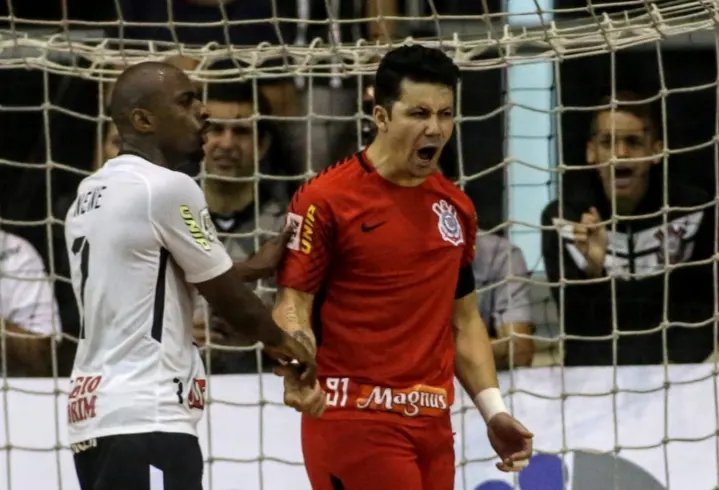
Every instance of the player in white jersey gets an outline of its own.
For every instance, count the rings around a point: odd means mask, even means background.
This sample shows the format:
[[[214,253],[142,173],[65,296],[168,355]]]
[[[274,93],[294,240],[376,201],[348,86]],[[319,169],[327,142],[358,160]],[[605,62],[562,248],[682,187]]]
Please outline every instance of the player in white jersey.
[[[279,261],[290,234],[286,233],[247,262],[235,265],[216,237],[203,194],[192,178],[171,169],[201,151],[207,116],[188,77],[180,70],[168,64],[149,62],[130,67],[118,78],[111,102],[111,113],[121,137],[120,155],[79,185],[77,197],[67,215],[65,233],[70,258],[72,281],[82,319],[80,338],[72,375],[68,406],[69,441],[75,453],[75,463],[82,490],[149,490],[150,465],[164,471],[164,490],[201,490],[203,463],[195,429],[204,407],[206,377],[197,347],[193,343],[192,317],[196,288],[239,334],[262,341],[270,354],[284,362],[295,360],[309,382],[314,384],[314,365],[309,351],[275,325],[268,310],[243,282],[270,274]]]

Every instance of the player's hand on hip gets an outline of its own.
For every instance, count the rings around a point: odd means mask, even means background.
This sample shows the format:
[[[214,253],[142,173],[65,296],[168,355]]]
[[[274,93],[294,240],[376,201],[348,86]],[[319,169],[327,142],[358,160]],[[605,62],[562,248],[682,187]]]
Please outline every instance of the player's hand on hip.
[[[274,275],[284,256],[288,242],[292,239],[295,231],[292,227],[286,227],[279,235],[274,237],[262,245],[258,252],[246,261],[247,266],[253,270],[254,276],[258,279],[270,277]]]
[[[499,413],[491,418],[487,425],[487,432],[490,443],[497,454],[501,458],[501,462],[497,463],[497,468],[502,471],[507,472],[513,472],[520,471],[527,465],[532,453],[533,434],[528,431],[523,425],[507,413]]]
[[[595,207],[591,207],[588,212],[583,213],[579,224],[574,224],[574,230],[575,244],[580,253],[585,257],[588,263],[587,271],[590,276],[596,276],[600,275],[603,269],[608,245],[608,234],[605,225],[601,224],[601,217]]]

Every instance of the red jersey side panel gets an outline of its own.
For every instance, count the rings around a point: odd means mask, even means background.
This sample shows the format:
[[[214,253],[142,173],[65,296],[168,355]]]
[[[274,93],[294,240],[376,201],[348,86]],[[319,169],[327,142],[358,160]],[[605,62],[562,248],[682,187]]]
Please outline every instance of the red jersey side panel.
[[[385,395],[398,400],[412,398],[407,389],[418,386],[428,387],[422,395],[436,407],[453,402],[454,348],[451,320],[460,268],[472,262],[477,220],[471,200],[457,187],[439,174],[434,174],[418,187],[400,187],[382,178],[358,157],[319,177],[294,199],[290,211],[302,217],[303,227],[307,222],[307,211],[314,205],[314,227],[321,211],[323,234],[314,233],[309,253],[303,253],[301,239],[288,254],[279,278],[279,285],[309,292],[318,292],[315,273],[324,263],[322,285],[312,322],[322,326],[317,356],[319,377],[332,379],[336,385],[349,378],[355,391],[354,397],[338,397],[336,404],[349,399],[347,409],[372,408],[387,401]],[[366,391],[374,385],[398,390],[392,393]],[[409,416],[414,413],[412,407],[393,407]],[[438,400],[438,387],[445,391],[446,399]],[[324,260],[314,254],[325,253]]]

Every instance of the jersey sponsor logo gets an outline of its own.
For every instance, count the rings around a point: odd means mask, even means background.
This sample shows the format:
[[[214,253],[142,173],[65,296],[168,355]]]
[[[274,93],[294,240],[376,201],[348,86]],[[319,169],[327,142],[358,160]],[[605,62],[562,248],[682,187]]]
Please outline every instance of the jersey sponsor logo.
[[[195,408],[199,410],[205,410],[205,393],[207,390],[207,380],[202,378],[193,378],[190,384],[190,389],[187,395],[187,406],[190,408]],[[177,395],[177,402],[181,405],[185,403],[184,392],[185,394],[185,385],[180,378],[175,378],[171,381],[177,385],[177,392],[174,394]]]
[[[438,217],[438,229],[443,240],[457,246],[464,243],[463,232],[457,216],[456,208],[444,200],[440,200],[432,205],[432,209]]]
[[[358,409],[380,410],[397,412],[410,417],[421,415],[438,415],[446,411],[449,407],[446,390],[439,388],[422,385],[417,385],[408,389],[395,389],[386,387],[376,386],[370,388],[364,387],[360,390],[361,394],[358,398],[356,405]]]
[[[189,230],[190,234],[192,237],[200,247],[207,251],[211,250],[211,241],[203,229],[195,219],[189,206],[185,205],[181,205],[179,209],[181,216]],[[203,216],[201,212],[199,216]]]
[[[187,396],[188,406],[191,409],[195,409],[204,410],[205,404],[206,383],[206,379],[198,378],[193,378],[190,383],[189,391]],[[173,381],[177,386],[176,394],[178,402],[180,405],[184,404],[184,384],[180,378],[174,378]]]
[[[94,418],[96,415],[96,409],[97,395],[95,394],[102,381],[102,375],[95,376],[79,376],[70,381],[72,388],[68,398],[68,423],[71,424],[77,423]]]
[[[387,222],[381,221],[383,222],[375,223],[377,224],[368,225],[365,223],[361,223],[361,228],[363,232],[370,232],[380,227],[386,223]]]
[[[198,378],[194,378],[192,381],[190,390],[188,396],[188,402],[189,408],[194,409],[204,410],[205,406],[206,380]]]
[[[316,207],[311,204],[307,210],[304,217],[300,240],[300,248],[303,253],[309,255],[312,250],[312,243],[316,218]]]
[[[286,219],[286,226],[292,228],[294,232],[292,237],[288,243],[287,246],[288,249],[298,251],[300,250],[300,237],[303,221],[303,217],[295,213],[288,212]]]
[[[408,417],[425,416],[437,416],[446,413],[450,406],[447,391],[442,388],[419,384],[409,388],[402,389],[373,385],[367,385],[356,383],[347,378],[328,377],[323,381],[323,387],[327,395],[327,405],[329,409],[348,409],[353,408],[361,410],[378,411],[387,411],[401,414]]]

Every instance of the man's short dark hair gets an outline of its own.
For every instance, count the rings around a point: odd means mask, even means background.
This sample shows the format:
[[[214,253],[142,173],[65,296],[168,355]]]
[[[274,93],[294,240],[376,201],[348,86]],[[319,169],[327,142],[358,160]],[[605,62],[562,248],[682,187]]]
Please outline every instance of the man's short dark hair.
[[[259,86],[255,87],[251,82],[229,82],[219,81],[207,83],[207,101],[213,101],[229,103],[249,104],[251,107],[255,108],[255,94],[257,98],[257,104],[258,114],[267,116],[271,114],[271,108],[268,100],[260,90]],[[267,119],[259,119],[257,122],[258,133],[261,137],[269,132],[270,121]]]
[[[374,94],[375,102],[389,111],[391,107],[401,97],[401,84],[404,79],[417,83],[427,83],[447,86],[455,91],[460,75],[459,69],[445,53],[436,48],[430,48],[419,45],[399,47],[388,52],[381,61],[376,74]]]
[[[652,104],[648,99],[630,91],[621,91],[616,93],[614,97],[610,96],[605,96],[600,100],[599,105],[604,106],[610,106],[613,99],[617,101],[616,112],[625,112],[631,114],[642,121],[645,127],[645,131],[655,140],[660,138],[659,126],[656,121]],[[610,112],[611,108],[603,108],[597,110],[593,115],[590,132],[590,137],[594,137],[598,129],[598,118],[600,114]]]

